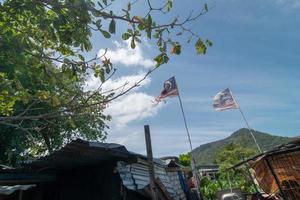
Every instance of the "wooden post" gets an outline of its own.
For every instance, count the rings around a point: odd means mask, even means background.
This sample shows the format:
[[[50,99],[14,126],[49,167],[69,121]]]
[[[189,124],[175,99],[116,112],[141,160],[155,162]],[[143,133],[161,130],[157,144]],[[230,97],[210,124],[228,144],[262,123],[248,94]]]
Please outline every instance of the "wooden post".
[[[155,184],[155,175],[153,159],[152,148],[151,141],[150,130],[149,125],[145,125],[144,128],[145,135],[146,147],[147,152],[148,168],[149,170],[150,186],[152,196],[152,200],[158,200],[157,192]]]
[[[22,200],[23,198],[23,190],[19,190],[19,193],[18,200]]]

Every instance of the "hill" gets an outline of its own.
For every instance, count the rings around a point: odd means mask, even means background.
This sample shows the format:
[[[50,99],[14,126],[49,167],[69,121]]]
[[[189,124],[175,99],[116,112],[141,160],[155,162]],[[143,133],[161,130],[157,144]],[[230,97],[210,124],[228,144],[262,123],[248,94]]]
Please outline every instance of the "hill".
[[[248,129],[244,128],[242,128],[235,132],[227,138],[213,142],[201,145],[192,151],[195,158],[197,165],[202,165],[213,164],[215,159],[216,152],[225,146],[231,143],[239,144],[246,147],[252,148],[256,148],[255,144],[250,134]],[[276,136],[261,132],[253,130],[253,133],[258,143],[262,150],[263,151],[269,150],[278,145],[286,143],[294,139],[289,137]]]

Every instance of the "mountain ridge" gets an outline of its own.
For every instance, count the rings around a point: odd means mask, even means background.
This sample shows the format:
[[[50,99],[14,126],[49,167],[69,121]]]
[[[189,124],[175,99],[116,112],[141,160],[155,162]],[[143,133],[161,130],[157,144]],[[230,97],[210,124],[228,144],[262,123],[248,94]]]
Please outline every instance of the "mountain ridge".
[[[233,133],[229,136],[223,139],[201,145],[193,150],[192,153],[195,159],[197,165],[205,165],[214,164],[215,156],[218,150],[222,149],[225,146],[231,143],[238,144],[250,148],[256,149],[256,146],[252,137],[248,129],[242,128]],[[287,143],[294,139],[293,137],[276,136],[268,133],[262,132],[256,130],[252,130],[257,142],[263,152],[264,151],[269,150],[277,146],[282,144]]]

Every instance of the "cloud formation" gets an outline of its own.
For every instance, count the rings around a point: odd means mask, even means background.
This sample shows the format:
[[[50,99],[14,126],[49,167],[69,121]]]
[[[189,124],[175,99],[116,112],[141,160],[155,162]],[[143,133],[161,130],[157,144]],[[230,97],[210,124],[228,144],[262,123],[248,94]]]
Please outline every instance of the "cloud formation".
[[[137,74],[120,76],[120,77],[114,79],[112,78],[106,81],[101,87],[101,92],[104,93],[109,91],[114,90],[115,93],[123,91],[133,86],[145,76],[145,73],[139,73]],[[97,90],[101,84],[101,82],[99,78],[92,76],[86,81],[85,88],[85,90],[94,91],[92,90]],[[151,81],[149,77],[146,77],[139,85],[139,87],[134,88],[132,91],[138,90],[141,87],[148,85]]]
[[[149,117],[155,115],[159,109],[160,107],[161,109],[162,104],[155,105],[157,104],[154,101],[154,97],[145,93],[141,92],[135,92],[129,94],[122,98],[111,103],[105,111],[105,112],[113,117],[113,125],[119,128],[125,126],[130,122],[143,119],[147,117]]]
[[[129,42],[120,42],[114,41],[114,48],[110,49],[107,49],[105,56],[110,59],[113,64],[119,64],[123,66],[130,66],[131,75],[122,75],[116,78],[113,77],[101,85],[101,80],[91,75],[86,82],[85,86],[85,90],[88,91],[98,90],[100,85],[101,87],[101,93],[107,95],[111,93],[119,94],[137,84],[146,75],[145,71],[149,68],[154,67],[155,63],[153,60],[146,58],[141,46],[138,43],[135,49],[131,49]],[[144,119],[144,118],[154,116],[162,105],[155,105],[154,99],[155,97],[141,91],[146,86],[150,85],[151,81],[150,77],[146,77],[138,86],[133,88],[130,92],[110,102],[104,112],[107,114],[112,116],[112,121],[110,124],[111,129],[118,129],[126,127],[128,123]],[[98,50],[98,56],[104,55],[105,50],[103,49]],[[139,68],[134,67],[139,65]]]
[[[138,86],[134,88],[127,94],[116,99],[110,103],[104,113],[112,116],[112,121],[111,126],[122,127],[133,121],[140,120],[152,116],[156,114],[161,105],[155,105],[156,103],[154,101],[155,97],[139,91],[144,87],[150,85],[151,81],[149,77],[146,77]],[[138,81],[145,77],[144,72],[139,74],[127,75],[119,77],[115,79],[110,79],[103,84],[101,88],[101,92],[109,94],[109,93],[113,92],[116,94],[120,93],[135,85]],[[93,76],[86,82],[85,90],[97,90],[101,83],[99,79]]]
[[[155,62],[152,59],[146,58],[139,44],[136,44],[135,50],[131,48],[130,45],[129,41],[121,42],[114,41],[115,48],[113,49],[107,49],[106,55],[105,53],[105,49],[100,49],[98,52],[98,56],[105,54],[105,57],[109,58],[113,64],[121,64],[129,67],[134,66],[141,66],[145,68],[150,68],[155,66]]]

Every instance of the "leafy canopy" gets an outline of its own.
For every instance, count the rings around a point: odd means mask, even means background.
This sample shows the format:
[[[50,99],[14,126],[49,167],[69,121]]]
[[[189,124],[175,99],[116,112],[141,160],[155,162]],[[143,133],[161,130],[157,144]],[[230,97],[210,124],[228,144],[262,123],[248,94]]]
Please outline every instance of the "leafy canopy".
[[[216,157],[216,163],[220,165],[221,170],[224,170],[250,157],[255,155],[256,154],[256,150],[251,148],[244,147],[238,144],[232,143],[230,143],[217,152]]]
[[[101,85],[113,76],[116,70],[105,53],[89,59],[85,58],[86,52],[92,51],[91,35],[99,33],[101,39],[110,38],[112,34],[117,34],[118,26],[122,23],[127,27],[124,32],[119,33],[122,40],[130,40],[131,48],[135,48],[137,43],[142,42],[141,37],[146,37],[154,41],[159,53],[154,59],[157,67],[168,62],[170,54],[179,55],[182,50],[177,38],[186,37],[189,42],[194,41],[196,52],[205,55],[207,47],[212,45],[211,41],[203,39],[186,26],[210,10],[206,4],[202,5],[198,12],[194,15],[190,14],[187,18],[181,20],[179,15],[169,22],[162,24],[156,14],[167,15],[173,9],[173,0],[162,1],[162,5],[154,6],[150,0],[141,2],[147,5],[146,13],[138,13],[133,11],[134,6],[140,1],[130,2],[120,11],[112,10],[112,5],[119,2],[110,0],[101,0],[96,2],[89,0],[5,0],[0,3],[0,163],[15,164],[22,158],[35,155],[42,155],[60,147],[65,143],[77,137],[93,140],[104,140],[106,136],[106,124],[110,117],[102,114],[108,103],[125,94],[135,87],[157,68],[151,69],[144,77],[131,87],[125,90],[119,90],[103,91]],[[84,88],[85,80],[91,75],[100,79],[101,83],[97,90],[87,92]]]

